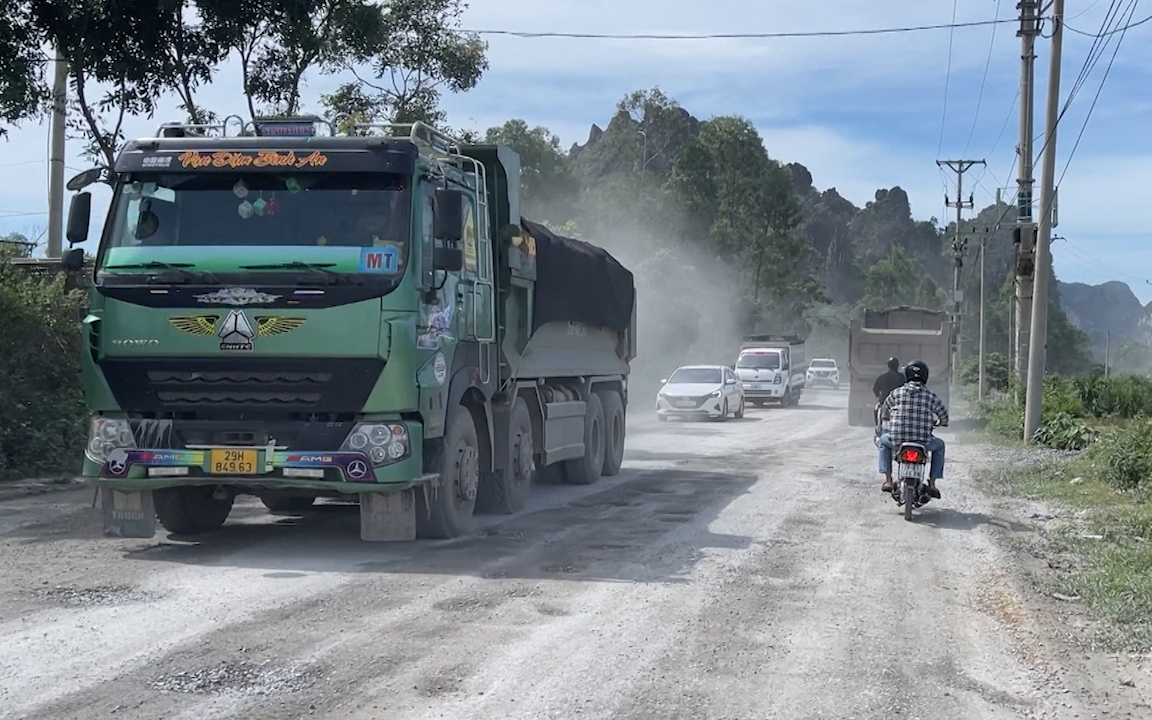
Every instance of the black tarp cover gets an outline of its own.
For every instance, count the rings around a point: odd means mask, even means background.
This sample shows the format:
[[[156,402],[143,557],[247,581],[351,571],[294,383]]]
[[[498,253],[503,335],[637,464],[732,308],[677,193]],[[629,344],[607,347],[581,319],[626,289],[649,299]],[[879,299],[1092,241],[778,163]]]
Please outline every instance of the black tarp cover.
[[[635,299],[634,275],[605,250],[583,241],[557,235],[542,225],[521,218],[521,227],[535,239],[537,275],[534,293],[533,332],[547,322],[562,321],[579,322],[594,327],[605,327],[621,333],[629,328]]]

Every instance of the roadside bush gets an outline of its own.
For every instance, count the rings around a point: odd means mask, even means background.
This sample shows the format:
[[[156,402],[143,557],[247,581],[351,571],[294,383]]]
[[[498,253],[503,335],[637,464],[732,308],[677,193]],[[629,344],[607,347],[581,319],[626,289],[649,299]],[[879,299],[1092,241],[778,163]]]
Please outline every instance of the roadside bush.
[[[1082,450],[1088,447],[1095,440],[1096,434],[1094,429],[1084,421],[1065,412],[1059,412],[1042,422],[1036,433],[1036,439],[1039,443],[1058,450]],[[1019,436],[1023,436],[1022,422]]]
[[[1105,377],[1097,375],[1075,377],[1070,381],[1080,398],[1082,404],[1088,413],[1097,418],[1109,417],[1132,418],[1141,415],[1152,415],[1152,379],[1136,376],[1123,376]]]
[[[1152,421],[1142,417],[1129,423],[1108,428],[1103,432],[1089,454],[1088,458],[1100,479],[1121,490],[1132,490],[1146,488],[1152,480]]]
[[[1011,374],[1007,358],[999,353],[989,353],[985,359],[986,390],[1005,392],[1009,389]],[[977,386],[979,381],[979,362],[978,357],[968,357],[960,363],[957,374],[957,380],[962,385]]]
[[[81,388],[79,318],[81,299],[79,293],[65,293],[62,279],[50,280],[33,279],[7,263],[12,251],[0,251],[0,413],[0,479],[77,471],[86,437],[88,415]]]

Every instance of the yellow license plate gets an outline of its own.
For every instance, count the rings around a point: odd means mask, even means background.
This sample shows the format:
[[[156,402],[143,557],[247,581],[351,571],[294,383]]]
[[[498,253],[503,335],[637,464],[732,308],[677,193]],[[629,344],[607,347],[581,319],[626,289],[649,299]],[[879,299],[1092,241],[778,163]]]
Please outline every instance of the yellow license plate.
[[[212,449],[210,453],[210,459],[209,473],[216,475],[252,475],[257,474],[257,450],[247,449]]]

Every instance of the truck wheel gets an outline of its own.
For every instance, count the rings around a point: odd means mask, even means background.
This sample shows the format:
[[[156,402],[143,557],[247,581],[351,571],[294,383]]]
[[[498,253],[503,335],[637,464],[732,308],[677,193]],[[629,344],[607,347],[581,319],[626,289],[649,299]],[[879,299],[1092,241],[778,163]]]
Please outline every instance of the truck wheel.
[[[281,493],[270,492],[259,495],[261,501],[270,512],[277,513],[302,513],[312,508],[316,500],[316,496],[305,496],[285,495]]]
[[[522,398],[516,397],[510,415],[507,455],[505,472],[499,478],[494,474],[490,482],[480,483],[477,500],[478,511],[496,514],[510,514],[523,509],[526,504],[533,476],[533,445],[530,416],[526,402]]]
[[[211,486],[186,486],[159,489],[153,491],[153,501],[157,517],[165,529],[176,535],[195,535],[220,528],[225,522],[232,508],[234,498],[219,500],[213,497],[215,488]]]
[[[480,455],[476,429],[470,412],[465,406],[457,406],[449,416],[444,437],[429,444],[432,449],[425,452],[425,467],[440,474],[439,483],[430,488],[417,490],[417,537],[427,539],[448,539],[458,537],[468,530],[475,507],[479,479]]]
[[[567,483],[575,485],[592,485],[601,477],[604,462],[605,446],[604,419],[603,407],[599,398],[595,393],[590,393],[587,399],[584,433],[585,455],[582,457],[564,461],[564,468]]]
[[[605,444],[604,461],[602,471],[603,476],[615,476],[621,468],[624,456],[626,435],[626,418],[625,409],[620,394],[614,390],[606,390],[599,393],[603,409],[605,428]]]

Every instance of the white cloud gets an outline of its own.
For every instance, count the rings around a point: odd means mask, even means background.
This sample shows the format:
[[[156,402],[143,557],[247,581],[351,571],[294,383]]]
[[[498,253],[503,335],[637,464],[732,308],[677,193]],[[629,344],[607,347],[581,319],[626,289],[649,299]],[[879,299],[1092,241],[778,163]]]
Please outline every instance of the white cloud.
[[[475,91],[444,99],[452,125],[483,129],[515,116],[551,128],[567,144],[586,141],[590,125],[607,123],[616,101],[631,90],[659,86],[701,119],[716,114],[741,114],[756,122],[773,157],[810,168],[817,188],[835,187],[858,206],[870,200],[877,188],[898,185],[908,191],[917,218],[941,217],[945,179],[936,167],[949,40],[948,31],[850,37],[656,42],[629,40],[541,39],[489,36],[491,68]],[[1152,257],[1132,244],[1144,233],[1144,196],[1152,187],[1152,136],[1145,132],[1152,109],[1143,91],[1152,75],[1152,23],[1131,31],[1062,186],[1059,232],[1092,249],[1092,256],[1131,273],[1152,275]],[[953,4],[918,0],[826,0],[814,14],[812,4],[773,0],[717,0],[704,4],[682,0],[575,0],[474,2],[463,19],[466,28],[528,31],[684,33],[778,32],[893,27],[950,22]],[[1018,121],[1010,106],[1017,86],[1019,45],[1014,22],[998,25],[975,130],[972,124],[993,28],[958,29],[953,38],[949,95],[942,154],[987,158],[989,171],[974,170],[965,177],[966,189],[974,187],[978,206],[990,203],[997,183],[1015,183],[1006,173],[1013,161]],[[46,125],[14,129],[8,142],[0,141],[0,232],[22,229],[45,216],[12,217],[11,213],[46,211]],[[243,111],[238,67],[230,62],[199,98],[202,104],[222,113]],[[1106,57],[1077,97],[1062,125],[1059,143],[1062,169],[1096,88]],[[958,22],[1013,17],[1015,2],[959,3]],[[1063,91],[1066,96],[1092,41],[1072,33],[1066,38]],[[149,135],[160,121],[178,118],[175,101],[165,100],[155,119],[130,119],[124,128],[129,136]],[[1042,38],[1037,48],[1037,135],[1042,130],[1048,45]],[[339,79],[312,75],[305,90],[312,110],[319,93],[331,90]],[[1092,7],[1075,20],[1075,28],[1092,31],[1100,25],[1106,7]],[[69,166],[83,170],[78,142],[69,142]],[[1076,270],[1072,260],[1056,257],[1062,278]],[[102,216],[102,197],[96,197],[96,216]]]

